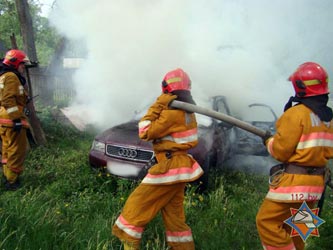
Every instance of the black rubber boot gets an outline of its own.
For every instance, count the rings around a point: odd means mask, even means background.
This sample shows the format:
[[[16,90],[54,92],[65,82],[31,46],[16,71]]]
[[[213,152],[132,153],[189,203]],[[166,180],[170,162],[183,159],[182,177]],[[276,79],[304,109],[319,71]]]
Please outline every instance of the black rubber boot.
[[[19,179],[18,179],[13,183],[11,183],[6,180],[5,181],[4,185],[6,190],[10,191],[14,191],[21,187],[21,185]]]

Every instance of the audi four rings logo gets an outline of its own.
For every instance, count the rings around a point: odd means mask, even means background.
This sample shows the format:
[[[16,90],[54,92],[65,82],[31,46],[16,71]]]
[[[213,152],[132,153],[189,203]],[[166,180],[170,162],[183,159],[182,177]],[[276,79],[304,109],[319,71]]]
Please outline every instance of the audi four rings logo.
[[[124,148],[120,148],[118,152],[118,155],[124,157],[130,158],[134,158],[136,157],[138,153],[137,154],[137,150],[133,149]]]

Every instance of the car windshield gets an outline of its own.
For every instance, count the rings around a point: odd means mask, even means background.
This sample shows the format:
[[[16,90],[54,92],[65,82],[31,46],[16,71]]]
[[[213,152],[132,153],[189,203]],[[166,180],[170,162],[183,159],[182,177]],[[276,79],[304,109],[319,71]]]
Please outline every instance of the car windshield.
[[[207,127],[211,125],[213,121],[212,118],[209,117],[204,115],[198,114],[196,114],[197,124],[198,122],[199,126],[205,126]],[[139,109],[134,112],[133,120],[140,120],[146,113],[148,109],[153,102],[141,106],[143,107]],[[202,107],[211,109],[212,104],[208,101],[201,101],[197,103],[199,104],[198,105]]]

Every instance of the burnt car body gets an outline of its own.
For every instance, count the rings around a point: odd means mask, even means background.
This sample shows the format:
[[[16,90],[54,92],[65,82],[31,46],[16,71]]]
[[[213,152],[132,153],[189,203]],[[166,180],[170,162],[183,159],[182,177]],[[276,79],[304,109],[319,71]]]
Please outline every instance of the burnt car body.
[[[89,160],[90,166],[94,169],[103,169],[112,175],[129,179],[141,179],[145,174],[154,156],[151,142],[142,141],[138,136],[138,122],[147,110],[146,108],[143,113],[138,113],[133,119],[128,122],[114,126],[97,135],[94,140],[89,155]],[[188,151],[198,162],[205,172],[200,180],[204,190],[208,183],[208,175],[209,169],[222,168],[224,163],[233,154],[247,154],[266,155],[266,149],[262,143],[261,138],[227,123],[196,113],[198,125],[198,146]],[[224,96],[215,96],[210,98],[208,105],[210,109],[229,115],[231,115],[230,109]],[[254,121],[248,122],[253,125],[258,126],[265,130],[269,129],[274,134],[274,127],[275,119],[267,122]]]
[[[237,140],[235,141],[232,152],[233,154],[244,155],[267,156],[269,155],[267,150],[263,143],[262,138],[240,128],[235,127],[235,131]],[[275,125],[277,118],[277,116],[273,109],[268,105],[261,103],[254,103],[249,105],[248,106],[248,110],[244,111],[249,115],[246,115],[250,118],[243,118],[246,122],[250,124],[263,130],[268,131],[273,135],[276,131]]]

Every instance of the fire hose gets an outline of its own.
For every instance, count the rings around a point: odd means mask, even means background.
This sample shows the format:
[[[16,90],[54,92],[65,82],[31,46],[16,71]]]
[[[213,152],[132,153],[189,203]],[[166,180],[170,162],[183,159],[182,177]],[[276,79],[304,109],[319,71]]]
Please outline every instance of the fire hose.
[[[253,125],[233,117],[219,112],[191,104],[175,100],[173,100],[170,104],[169,106],[175,108],[181,109],[190,112],[198,113],[207,116],[223,121],[247,131],[259,136],[262,138],[266,138],[270,133],[270,132],[266,130],[266,131],[254,126]],[[328,183],[327,181],[327,186],[328,186],[333,189],[333,180],[329,179]]]
[[[250,132],[263,138],[267,137],[270,133],[269,131],[263,130],[248,123],[228,115],[212,110],[195,105],[175,100],[173,100],[169,106],[175,108],[181,109],[190,112],[198,113],[207,116],[217,119],[238,127],[249,132]]]

